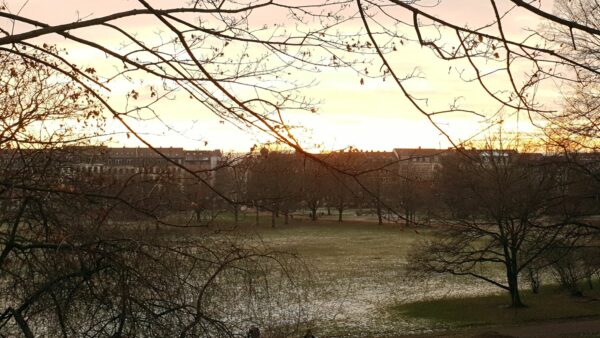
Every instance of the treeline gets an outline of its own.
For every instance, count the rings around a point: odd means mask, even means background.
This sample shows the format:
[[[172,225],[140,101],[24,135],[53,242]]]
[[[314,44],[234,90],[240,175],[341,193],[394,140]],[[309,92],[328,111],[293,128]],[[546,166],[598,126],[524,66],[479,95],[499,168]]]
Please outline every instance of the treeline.
[[[85,152],[75,148],[33,151],[27,159],[45,158],[26,165],[30,168],[38,163],[54,174],[44,176],[67,190],[79,191],[87,189],[101,196],[114,196],[114,201],[104,200],[96,205],[97,212],[114,221],[135,221],[150,217],[162,222],[174,214],[190,215],[188,225],[207,225],[225,213],[233,215],[233,220],[237,222],[241,211],[256,213],[256,223],[262,214],[269,213],[273,227],[278,223],[288,224],[290,217],[302,215],[315,221],[324,213],[335,215],[339,222],[344,221],[344,216],[351,208],[358,214],[376,215],[379,225],[385,221],[402,222],[407,225],[427,221],[431,214],[434,181],[431,174],[413,173],[404,166],[412,161],[398,161],[392,152],[370,152],[348,151],[315,155],[311,158],[288,151],[262,149],[245,155],[223,156],[216,167],[193,168],[163,159],[155,159],[136,165],[116,166],[96,161],[102,149],[84,148]],[[21,165],[17,158],[4,160],[6,170],[19,170]]]
[[[313,159],[295,153],[264,150],[260,152],[229,161],[215,172],[215,186],[217,190],[225,193],[234,203],[225,202],[213,193],[207,192],[206,189],[197,190],[197,201],[203,201],[203,207],[220,206],[232,211],[237,222],[239,210],[251,210],[256,213],[256,223],[259,223],[259,213],[270,213],[272,227],[281,222],[288,225],[290,217],[300,214],[315,222],[323,214],[335,217],[339,222],[343,222],[345,214],[351,209],[358,215],[366,214],[375,215],[380,225],[386,220],[392,222],[417,223],[417,212],[421,215],[423,221],[430,218],[433,179],[416,176],[406,176],[398,170],[403,162],[396,160],[392,153],[376,152],[335,152],[317,155]],[[201,196],[203,190],[208,193]]]
[[[104,177],[108,189],[122,189],[121,195],[142,209],[164,216],[177,211],[192,214],[194,222],[206,223],[215,220],[222,213],[232,214],[234,221],[238,222],[240,213],[255,212],[257,224],[261,214],[271,214],[271,225],[288,224],[290,217],[301,215],[314,221],[324,214],[334,217],[341,223],[350,209],[357,214],[370,214],[376,216],[378,223],[395,222],[406,226],[439,225],[468,216],[480,216],[483,206],[494,206],[505,199],[524,197],[532,189],[544,189],[531,198],[531,203],[543,204],[543,209],[535,212],[548,216],[590,217],[598,212],[598,181],[590,180],[589,171],[597,170],[597,159],[592,156],[568,157],[494,150],[447,151],[430,158],[418,158],[429,163],[425,171],[414,158],[398,159],[391,153],[363,152],[334,152],[309,158],[295,153],[264,150],[243,156],[224,158],[217,168],[193,173],[202,177],[203,181],[188,173],[179,175],[166,168],[151,174],[134,174],[118,178]],[[543,202],[547,196],[552,196],[552,204]],[[530,185],[539,180],[544,184],[536,187]],[[509,168],[519,173],[504,174]],[[498,192],[494,189],[510,189],[514,190]],[[490,196],[493,192],[502,196]],[[128,217],[123,214],[114,217]]]

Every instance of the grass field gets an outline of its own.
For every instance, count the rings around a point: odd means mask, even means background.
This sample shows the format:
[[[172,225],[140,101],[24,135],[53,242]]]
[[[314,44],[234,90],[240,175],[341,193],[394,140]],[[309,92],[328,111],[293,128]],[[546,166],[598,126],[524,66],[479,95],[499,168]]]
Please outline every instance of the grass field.
[[[427,319],[434,323],[447,327],[456,327],[490,325],[509,325],[557,319],[589,317],[600,315],[600,290],[586,290],[585,297],[572,297],[555,286],[548,286],[541,289],[540,294],[533,294],[528,291],[523,292],[523,300],[529,306],[525,308],[513,309],[507,307],[508,297],[505,293],[500,294],[462,298],[448,298],[397,305],[390,307],[390,311],[396,316],[402,318],[409,318]]]
[[[287,226],[281,225],[275,228],[264,227],[247,230],[257,234],[268,245],[280,250],[297,254],[306,262],[312,272],[314,285],[317,290],[316,301],[312,305],[320,310],[319,334],[349,334],[353,332],[380,332],[384,327],[397,328],[386,320],[385,304],[404,298],[407,284],[403,282],[402,270],[408,248],[419,238],[427,235],[403,230],[397,225],[379,225],[375,223],[355,222],[345,222],[341,224],[334,221],[320,221],[315,223],[308,220],[304,220]]]
[[[406,230],[396,224],[379,225],[375,222],[355,221],[338,222],[327,220],[312,222],[308,220],[294,220],[291,225],[281,225],[271,228],[267,219],[261,220],[261,226],[257,227],[251,224],[243,224],[237,227],[241,233],[250,236],[256,236],[269,246],[282,251],[295,253],[305,261],[312,273],[314,286],[317,290],[316,300],[312,306],[319,309],[320,316],[318,334],[323,335],[347,335],[362,332],[364,336],[375,335],[395,335],[402,333],[421,332],[428,329],[421,320],[391,318],[390,305],[447,296],[476,295],[490,292],[489,286],[457,278],[442,278],[426,282],[416,283],[405,276],[404,269],[407,251],[417,240],[428,238],[431,230]]]
[[[261,217],[261,226],[255,226],[252,217],[234,227],[239,236],[258,238],[266,245],[277,250],[297,254],[310,268],[312,285],[315,289],[315,297],[309,305],[316,313],[314,332],[320,336],[396,336],[483,325],[499,325],[565,318],[600,315],[600,302],[584,298],[573,298],[548,286],[537,296],[524,291],[523,297],[529,308],[516,310],[506,308],[508,297],[504,294],[498,294],[498,289],[490,285],[469,279],[445,276],[425,281],[411,280],[404,272],[406,254],[410,247],[421,239],[427,239],[433,230],[421,229],[417,232],[394,224],[379,225],[373,222],[355,221],[338,222],[330,220],[311,221],[294,219],[290,225],[279,224],[272,229],[269,217]]]

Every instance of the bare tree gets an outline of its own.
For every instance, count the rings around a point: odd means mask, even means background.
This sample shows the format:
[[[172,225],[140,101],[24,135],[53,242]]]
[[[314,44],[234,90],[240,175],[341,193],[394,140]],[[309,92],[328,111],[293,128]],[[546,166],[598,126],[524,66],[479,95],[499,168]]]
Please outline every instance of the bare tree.
[[[338,222],[343,222],[343,212],[351,206],[357,204],[359,193],[359,189],[358,185],[350,175],[345,175],[333,171],[326,176],[327,198],[327,206],[335,208],[338,213]],[[361,168],[355,152],[354,154],[351,149],[348,151],[332,152],[326,160],[328,164],[347,173],[358,172]]]
[[[239,156],[231,154],[224,159],[223,168],[217,171],[216,184],[219,191],[224,191],[230,198],[233,202],[231,209],[233,210],[234,222],[238,224],[240,209],[246,205],[250,204],[251,200],[249,197],[248,187],[250,183],[249,180],[251,177],[252,159],[248,156]]]
[[[600,36],[588,34],[567,28],[557,23],[550,23],[545,28],[547,39],[560,46],[561,50],[566,53],[572,58],[585,65],[587,69],[580,69],[574,68],[570,71],[574,74],[572,81],[568,81],[562,92],[564,98],[560,111],[544,114],[546,121],[545,127],[546,145],[551,152],[562,153],[561,160],[569,165],[571,175],[578,175],[582,178],[587,177],[587,185],[596,186],[600,178],[600,160],[598,138],[600,134],[600,75],[598,71],[600,65],[598,61]],[[600,28],[600,17],[598,13],[599,5],[597,1],[578,1],[574,2],[561,0],[556,2],[556,12],[571,21],[585,23],[585,25],[596,29]],[[593,192],[581,203],[593,203],[598,199]]]
[[[8,53],[2,53],[2,70],[10,75],[1,77],[2,115],[3,131],[0,137],[0,208],[2,215],[0,226],[0,270],[1,280],[0,333],[4,336],[120,337],[127,336],[231,336],[243,331],[252,323],[260,323],[265,328],[281,322],[293,323],[306,295],[291,282],[303,275],[303,265],[292,256],[270,250],[254,243],[201,231],[191,237],[175,231],[179,225],[166,222],[163,212],[174,209],[167,187],[172,183],[168,171],[153,171],[152,175],[129,175],[128,179],[109,181],[98,166],[82,167],[90,158],[103,156],[102,148],[89,145],[94,138],[102,135],[102,123],[97,102],[84,87],[70,84],[50,66]],[[276,315],[262,317],[275,297],[282,298],[276,302],[287,305]],[[149,224],[169,225],[171,231],[154,230]],[[119,207],[137,216],[132,219],[116,212]],[[283,286],[278,292],[274,285]]]
[[[394,204],[398,210],[404,212],[404,223],[406,227],[413,225],[428,223],[430,215],[434,206],[433,190],[433,181],[416,176],[398,177],[395,183],[392,195],[396,203]],[[422,220],[417,218],[419,213],[422,213]]]
[[[565,197],[559,186],[561,170],[550,163],[546,163],[542,157],[519,153],[499,147],[490,147],[480,151],[468,151],[472,159],[458,156],[446,157],[440,178],[443,187],[442,196],[449,211],[443,227],[436,239],[415,247],[410,265],[416,270],[427,273],[446,273],[473,277],[490,283],[509,292],[512,307],[524,306],[520,296],[520,277],[526,268],[536,263],[551,246],[559,241],[567,245],[573,245],[579,237],[588,233],[580,227],[584,218],[564,205]]]
[[[560,286],[570,292],[570,294],[575,296],[583,294],[581,283],[585,282],[590,289],[593,289],[593,279],[600,270],[597,257],[599,249],[597,245],[597,241],[591,235],[587,238],[582,239],[575,245],[559,242],[553,244],[548,251],[543,256],[542,262],[547,266]]]
[[[300,191],[302,195],[302,199],[309,210],[309,216],[312,221],[316,221],[319,217],[319,209],[324,203],[326,195],[326,189],[325,180],[328,180],[326,167],[322,166],[321,163],[315,162],[305,158],[300,165]]]
[[[359,190],[356,194],[359,198],[359,203],[375,211],[377,218],[378,224],[382,224],[387,212],[390,211],[393,205],[391,200],[397,195],[393,188],[393,180],[397,177],[396,168],[396,162],[392,157],[391,153],[385,152],[364,152],[356,151],[351,153],[353,158],[353,168],[346,171],[353,178],[352,183],[358,186]]]
[[[598,71],[589,57],[582,60],[577,47],[597,38],[599,32],[591,14],[582,18],[558,9],[555,15],[539,4],[515,0],[491,0],[486,3],[488,18],[480,17],[485,23],[472,28],[448,18],[436,8],[448,4],[443,0],[432,6],[424,1],[372,0],[326,1],[318,4],[269,1],[253,3],[224,2],[176,2],[165,8],[156,8],[149,1],[139,0],[129,8],[106,15],[52,25],[25,16],[6,3],[0,13],[3,23],[3,36],[0,42],[6,52],[44,63],[88,89],[114,118],[143,143],[152,147],[132,126],[131,121],[141,115],[159,117],[151,108],[154,103],[178,88],[223,119],[264,132],[321,165],[327,165],[316,156],[306,153],[286,119],[286,113],[298,109],[316,112],[316,104],[302,96],[303,84],[294,80],[299,72],[317,72],[325,67],[352,67],[361,80],[372,78],[391,78],[414,109],[435,125],[454,145],[458,144],[440,124],[438,117],[455,113],[481,118],[484,113],[458,104],[459,98],[453,96],[449,101],[430,106],[411,91],[408,80],[427,75],[417,71],[418,63],[406,74],[395,65],[396,52],[414,45],[430,49],[432,54],[457,69],[457,77],[479,85],[490,101],[498,103],[500,109],[485,118],[490,125],[503,118],[497,112],[504,111],[506,116],[518,116],[524,113],[531,122],[537,123],[537,117],[554,111],[536,100],[536,90],[540,85],[554,80],[577,81],[582,73],[597,75]],[[50,47],[47,41],[52,35],[59,35],[73,43],[104,53],[118,69],[107,73],[99,67],[76,67],[71,56]],[[527,37],[512,37],[504,25],[507,18],[523,13],[567,32],[573,43],[549,39],[534,31]],[[128,94],[131,104],[123,110],[102,95],[112,79],[134,80],[150,78],[164,86],[132,87]],[[162,34],[150,38],[130,32],[127,23],[137,18],[148,18],[162,28]],[[96,28],[126,42],[123,48],[102,45],[82,34],[88,28]],[[271,28],[259,18],[273,17],[272,13],[288,16],[290,23],[286,28],[280,23]],[[516,64],[530,65],[532,70],[523,72]],[[20,24],[17,33],[10,30],[12,24]],[[381,71],[368,72],[371,63]],[[495,83],[502,83],[503,87],[496,90]],[[46,56],[45,60],[38,58],[39,52]],[[262,83],[279,83],[272,86]],[[359,55],[364,61],[356,61]]]
[[[256,201],[256,204],[271,213],[271,226],[275,227],[277,219],[281,212],[285,217],[285,224],[288,224],[289,218],[289,214],[293,209],[300,197],[299,178],[299,171],[298,158],[292,153],[276,149],[272,149],[262,148],[260,156],[254,159],[254,164],[251,168],[249,179],[249,185],[253,195],[252,199]]]
[[[82,116],[85,123],[106,112],[142,143],[156,150],[131,124],[141,118],[161,118],[153,108],[158,100],[166,99],[177,88],[224,120],[266,133],[305,156],[315,177],[303,180],[313,219],[322,200],[317,170],[327,164],[319,157],[306,152],[288,122],[286,112],[297,110],[316,111],[315,103],[303,97],[301,90],[306,85],[293,80],[299,71],[318,72],[325,67],[353,66],[361,82],[372,77],[391,78],[407,101],[454,144],[458,144],[436,118],[455,112],[481,118],[483,113],[458,105],[455,97],[432,108],[407,86],[407,80],[423,76],[414,69],[403,75],[393,58],[405,43],[425,47],[451,67],[460,62],[458,77],[479,85],[484,94],[510,116],[523,115],[533,123],[553,110],[537,100],[537,89],[543,83],[580,81],[582,73],[595,77],[599,72],[592,56],[582,60],[576,51],[582,41],[596,40],[600,32],[590,21],[549,12],[537,3],[515,0],[489,0],[490,18],[476,29],[447,19],[427,2],[392,0],[335,0],[318,3],[275,1],[248,2],[228,1],[177,1],[160,8],[145,0],[138,0],[131,8],[100,15],[51,24],[26,16],[13,3],[4,3],[0,10],[0,51],[21,66],[5,67],[2,82],[24,79],[40,83],[35,69],[51,70],[66,86],[71,109],[60,111],[60,118],[78,118],[70,113],[96,113]],[[1,145],[10,146],[3,187],[7,220],[2,223],[4,243],[0,263],[14,278],[18,292],[3,313],[2,326],[13,320],[25,335],[32,336],[32,317],[48,307],[34,308],[38,300],[56,290],[79,290],[105,271],[108,275],[98,280],[113,281],[121,293],[115,298],[101,297],[90,286],[79,300],[119,299],[103,305],[98,322],[83,320],[84,335],[136,335],[140,332],[133,323],[148,325],[159,322],[148,319],[165,316],[170,319],[163,332],[154,327],[147,331],[170,337],[174,328],[183,328],[179,335],[232,331],[221,321],[204,310],[206,293],[200,292],[195,305],[181,302],[166,310],[166,306],[138,302],[142,297],[131,298],[127,282],[139,276],[134,267],[150,267],[136,283],[149,293],[164,284],[152,284],[152,269],[164,278],[160,264],[150,264],[158,255],[166,257],[195,255],[191,261],[207,262],[206,256],[178,248],[177,241],[153,245],[150,251],[130,234],[122,241],[106,237],[114,232],[100,226],[111,208],[97,210],[93,206],[106,204],[98,201],[115,200],[158,222],[161,218],[117,195],[106,198],[93,187],[84,189],[84,184],[60,182],[57,165],[48,165],[48,152],[36,152],[16,144],[61,145],[66,141],[29,140],[22,130],[21,122],[52,121],[52,115],[38,115],[39,106],[29,115],[26,105],[4,111]],[[485,235],[493,249],[501,248],[498,258],[468,251],[492,262],[505,264],[508,284],[494,283],[511,291],[512,304],[518,306],[518,274],[536,254],[519,261],[520,244],[534,234],[545,239],[530,243],[548,243],[555,235],[561,237],[571,219],[540,225],[538,214],[544,209],[548,178],[540,173],[517,189],[525,174],[518,166],[492,163],[493,171],[482,170],[490,166],[476,161],[470,167],[481,185],[490,188],[487,198],[503,197],[484,208],[474,203],[466,210],[477,218],[456,223],[476,232],[461,231],[469,240],[457,240],[454,247],[471,249],[470,240]],[[511,38],[503,24],[520,11],[562,28],[571,38],[571,44],[545,39],[534,32],[526,38]],[[76,65],[76,57],[51,42],[54,35],[104,55],[110,60],[95,65]],[[233,249],[227,252],[214,251],[215,269],[198,289],[205,290],[233,260],[256,257]],[[202,175],[158,152],[162,159],[188,173],[220,199],[235,203]],[[69,307],[55,305],[58,331],[64,335],[82,336],[73,322],[61,318],[70,313]],[[162,33],[151,38],[131,30],[131,22],[140,17],[151,18]],[[107,96],[113,82],[122,80],[129,83],[126,108]],[[91,28],[99,29],[126,43],[105,46],[85,31]],[[516,206],[507,196],[517,196],[528,208],[521,219],[503,212]],[[294,22],[287,27],[264,25],[263,17],[288,16]],[[367,56],[379,72],[363,70],[364,63],[353,61],[358,56]],[[494,111],[483,118],[491,125],[502,119]],[[185,293],[168,295],[162,292],[162,299],[189,299]],[[474,274],[459,261],[453,273]],[[57,275],[47,269],[48,263],[64,264]],[[185,271],[170,275],[184,285]],[[360,22],[348,31],[339,29],[344,23]],[[360,173],[351,174],[329,166],[329,170],[354,177]],[[29,270],[20,266],[36,256]],[[154,84],[143,88],[136,81],[146,80]],[[43,128],[51,137],[59,128]],[[27,93],[19,85],[11,93]],[[71,292],[62,299],[72,305]],[[97,105],[104,107],[101,114],[99,109],[84,109]],[[532,245],[534,254],[545,248]],[[53,102],[44,100],[45,107],[51,107]],[[43,250],[47,256],[32,254]],[[22,281],[42,281],[39,285]],[[131,310],[134,302],[141,310]]]
[[[193,98],[224,119],[265,132],[299,152],[306,153],[287,122],[285,113],[295,109],[316,111],[315,105],[301,96],[302,85],[292,80],[299,70],[316,72],[325,67],[353,67],[361,81],[371,78],[391,78],[413,108],[434,124],[454,144],[458,144],[439,123],[438,117],[453,113],[465,114],[479,118],[485,113],[459,104],[460,98],[454,96],[446,102],[430,106],[410,89],[407,80],[427,76],[414,67],[405,74],[397,65],[395,52],[414,45],[423,47],[457,71],[457,77],[479,85],[482,92],[499,105],[499,110],[486,117],[491,124],[499,121],[498,111],[505,111],[508,116],[526,114],[526,118],[535,124],[539,115],[552,112],[554,108],[545,106],[535,98],[539,85],[555,81],[579,81],[581,74],[598,75],[593,57],[581,57],[580,48],[598,37],[599,32],[593,11],[583,12],[573,4],[560,1],[555,14],[540,3],[517,0],[489,0],[481,9],[486,11],[475,25],[465,25],[438,8],[449,4],[442,0],[434,6],[425,1],[373,0],[338,0],[319,3],[265,1],[256,3],[220,2],[176,2],[165,8],[156,8],[149,1],[139,0],[129,8],[106,15],[52,25],[25,16],[6,3],[0,16],[3,20],[3,34],[0,43],[6,51],[36,60],[33,50],[46,54],[54,68],[86,86],[95,94],[108,87],[108,80],[116,78],[134,79],[140,74],[159,80],[170,90],[175,87],[182,88]],[[44,48],[44,40],[55,34],[87,48],[100,51],[116,64],[125,66],[113,74],[99,74],[99,67],[74,67],[71,56]],[[507,19],[522,14],[528,15],[542,24],[553,25],[570,37],[570,43],[544,36],[542,27],[525,37],[515,36],[505,27]],[[132,34],[126,24],[137,17],[150,18],[164,30],[158,39]],[[109,100],[99,97],[110,113],[140,139],[128,122],[138,111],[149,111],[147,104],[140,104],[133,109],[119,110]],[[99,44],[80,33],[89,28],[97,28],[127,42],[126,47],[121,49]],[[290,17],[288,27],[263,25],[259,17],[273,17],[272,13]],[[148,88],[149,97],[162,97],[157,88]],[[132,100],[140,96],[141,90],[134,87],[130,93]],[[276,87],[260,85],[269,79],[281,84]],[[370,71],[363,65],[371,63],[381,71]],[[22,25],[17,33],[10,33],[12,24]],[[366,57],[364,63],[356,61],[357,56]],[[318,163],[319,158],[306,154]]]

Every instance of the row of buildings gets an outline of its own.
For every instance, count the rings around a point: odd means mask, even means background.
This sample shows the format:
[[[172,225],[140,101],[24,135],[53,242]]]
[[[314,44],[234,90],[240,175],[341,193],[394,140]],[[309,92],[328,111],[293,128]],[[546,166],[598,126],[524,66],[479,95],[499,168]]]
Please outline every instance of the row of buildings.
[[[182,148],[156,148],[124,147],[102,147],[74,147],[61,149],[63,160],[62,171],[67,174],[79,172],[94,174],[100,174],[117,177],[141,173],[151,175],[155,175],[167,173],[176,176],[183,176],[189,171],[208,175],[231,160],[233,156],[228,158],[219,150],[186,150]],[[484,161],[492,157],[507,157],[519,154],[513,150],[482,150],[414,148],[396,148],[389,152],[383,151],[367,151],[333,152],[314,155],[328,164],[343,166],[349,163],[359,163],[360,169],[380,168],[404,177],[413,177],[427,180],[432,178],[436,170],[441,167],[444,157],[461,152],[468,154],[474,154]],[[0,167],[4,164],[13,163],[19,152],[5,149],[0,151]],[[544,157],[539,153],[531,153],[527,156],[538,157]],[[261,151],[256,156],[265,156],[267,152]],[[299,156],[290,152],[289,156]],[[594,154],[587,154],[588,158]]]
[[[219,150],[185,150],[181,148],[130,148],[125,147],[121,148],[97,147],[95,148],[82,148],[78,153],[74,151],[74,157],[79,161],[75,161],[73,169],[94,173],[105,173],[117,175],[126,175],[143,172],[154,174],[164,173],[181,174],[185,171],[182,167],[194,172],[208,172],[217,168],[223,162],[223,153]]]
[[[58,149],[32,150],[0,150],[0,167],[9,166],[13,167],[39,165],[52,161],[59,166],[62,173],[66,175],[77,173],[83,173],[109,175],[117,177],[140,173],[149,174],[159,174],[168,173],[177,175],[185,173],[184,166],[188,171],[201,172],[209,172],[217,168],[223,160],[223,153],[219,150],[185,150],[181,148],[136,148],[130,147],[116,148],[101,146],[97,147],[67,147]]]

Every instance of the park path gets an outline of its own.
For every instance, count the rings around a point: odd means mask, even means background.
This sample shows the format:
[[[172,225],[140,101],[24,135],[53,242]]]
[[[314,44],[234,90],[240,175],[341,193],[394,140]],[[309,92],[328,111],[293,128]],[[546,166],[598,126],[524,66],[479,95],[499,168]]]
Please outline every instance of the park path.
[[[594,318],[576,319],[537,323],[526,324],[514,326],[474,329],[460,332],[444,333],[416,337],[436,337],[440,338],[444,337],[451,338],[463,337],[478,338],[545,338],[597,337],[600,337],[600,316]]]

